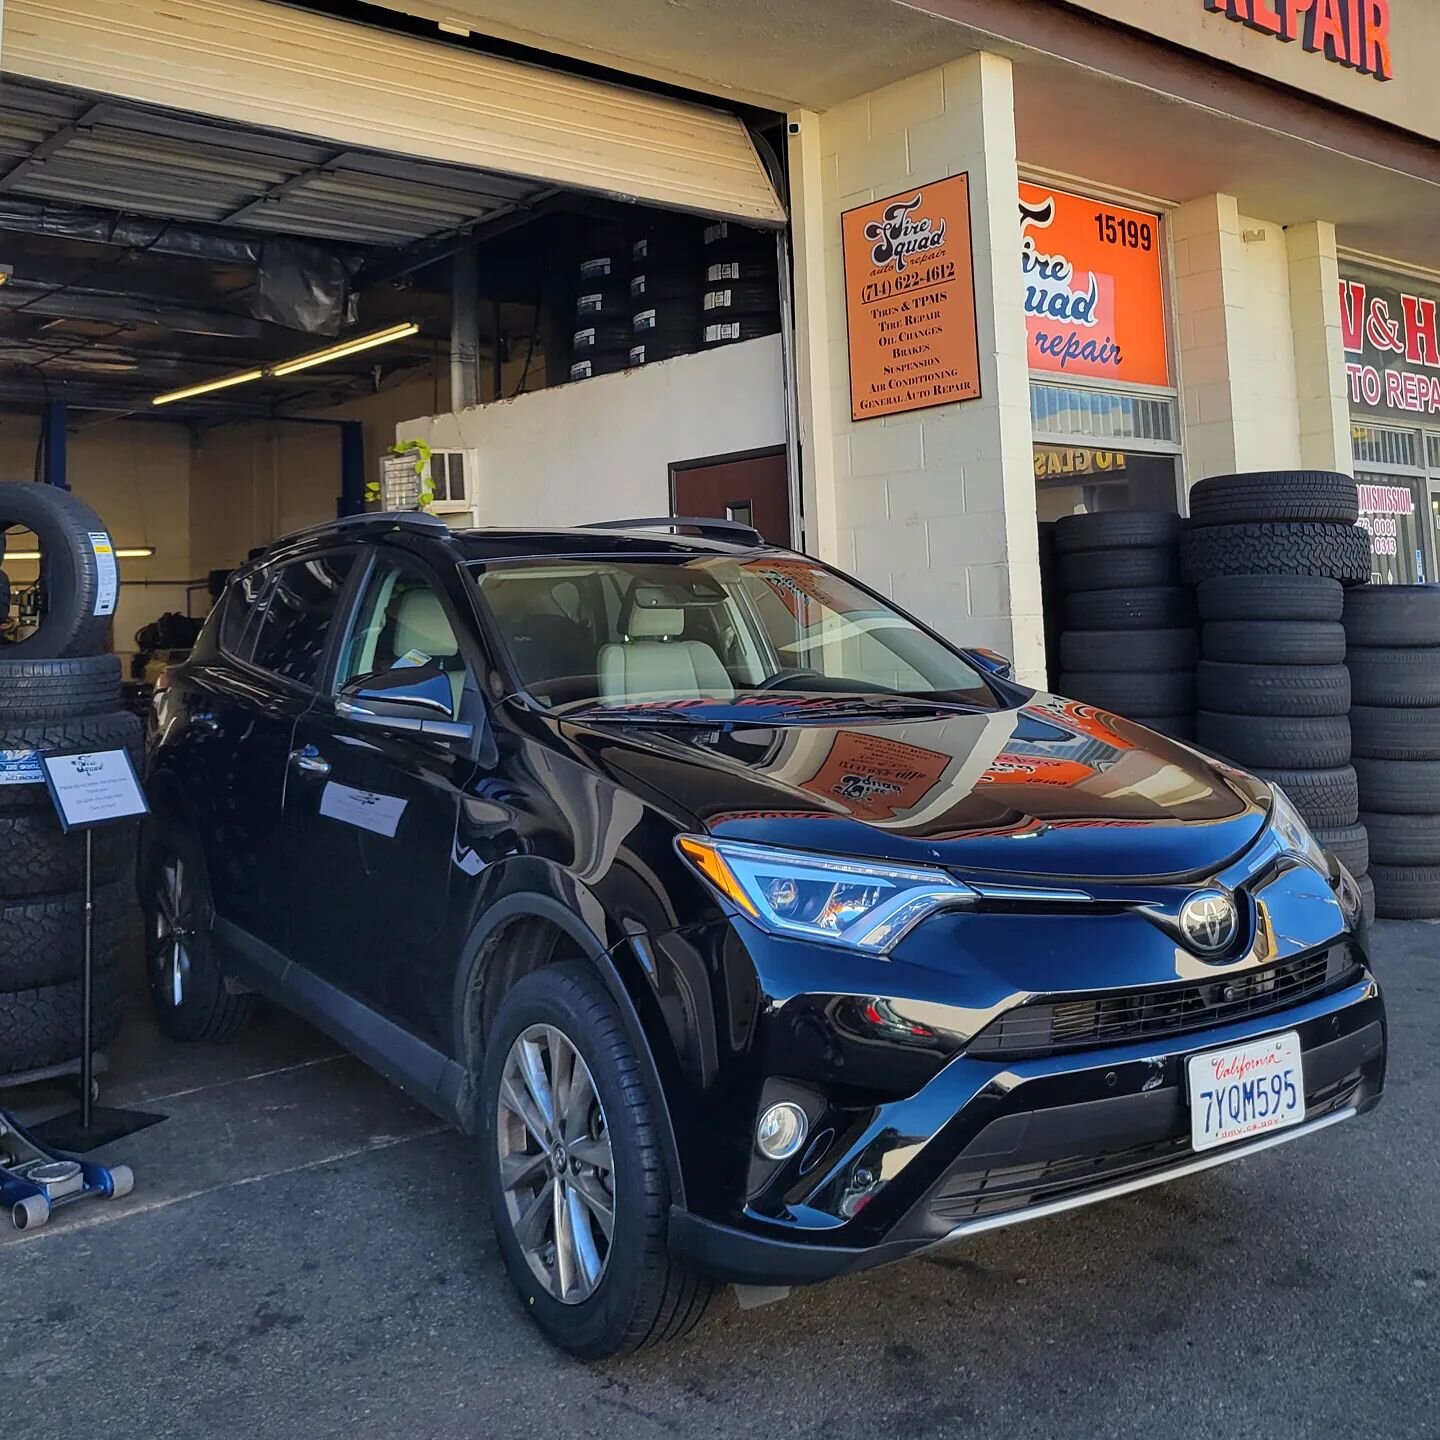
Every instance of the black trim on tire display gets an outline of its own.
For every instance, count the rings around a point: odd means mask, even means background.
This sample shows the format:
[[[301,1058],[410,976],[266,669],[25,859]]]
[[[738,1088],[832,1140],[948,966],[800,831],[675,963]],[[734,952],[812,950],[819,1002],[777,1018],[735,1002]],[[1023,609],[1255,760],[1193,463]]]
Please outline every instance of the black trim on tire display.
[[[1403,919],[1428,919],[1440,916],[1440,865],[1424,866],[1395,866],[1373,863],[1370,874],[1374,882],[1376,899],[1376,913],[1380,918]]]
[[[1422,814],[1394,814],[1362,810],[1359,818],[1369,833],[1372,856],[1379,862],[1395,865],[1440,865],[1440,813]]]
[[[1402,709],[1440,707],[1440,648],[1372,648],[1352,649],[1348,658],[1355,702],[1365,705],[1397,707]]]
[[[1080,592],[1064,597],[1063,608],[1067,630],[1126,631],[1185,628],[1191,625],[1194,617],[1192,592],[1186,587],[1152,587],[1146,588]]]
[[[82,1005],[80,980],[70,980],[55,984],[19,990],[0,990],[0,1073],[12,1074],[73,1060],[79,1055]],[[97,1047],[105,1045],[118,1034],[121,1020],[121,984],[117,966],[98,966],[94,975],[92,1040]]]
[[[1202,660],[1197,668],[1197,690],[1201,710],[1230,714],[1260,716],[1345,716],[1350,709],[1350,678],[1345,666],[1268,666],[1235,664]]]
[[[124,710],[104,715],[68,720],[14,721],[0,714],[0,751],[38,752],[62,754],[125,747],[139,770],[142,759],[142,724],[137,716]],[[43,803],[46,793],[42,776],[36,783],[0,784],[0,811],[34,808]]]
[[[1204,621],[1252,620],[1337,622],[1341,620],[1345,603],[1345,588],[1337,581],[1321,575],[1218,575],[1201,582],[1196,591],[1199,614]]]
[[[1147,587],[1171,587],[1180,585],[1178,557],[1174,546],[1164,547],[1082,551],[1058,555],[1056,565],[1058,582],[1063,593]]]
[[[1192,670],[1198,659],[1198,642],[1194,631],[1189,629],[1161,629],[1122,631],[1066,631],[1059,638],[1061,669],[1067,672],[1110,671],[1132,670],[1138,672]]]
[[[1183,529],[1183,519],[1174,512],[1110,511],[1065,516],[1054,522],[1054,547],[1058,555],[1095,550],[1170,548],[1177,544]]]
[[[1234,474],[1210,477],[1196,483],[1188,493],[1191,524],[1202,526],[1256,522],[1334,522],[1352,526],[1359,517],[1357,486],[1350,476],[1335,472],[1293,470]]]
[[[11,719],[45,720],[100,714],[121,708],[121,665],[118,657],[110,654],[55,660],[16,660],[8,658],[5,647],[0,647],[0,725]]]
[[[1218,621],[1206,623],[1202,630],[1202,647],[1206,659],[1220,662],[1287,665],[1337,665],[1344,662],[1346,655],[1346,634],[1343,626],[1335,622],[1296,621],[1275,621],[1258,619],[1242,621]]]
[[[0,991],[19,990],[78,979],[83,961],[84,892],[79,890],[42,898],[28,897],[0,902]],[[133,881],[127,877],[96,888],[94,923],[96,973],[115,967],[127,927],[133,921]]]
[[[1358,526],[1308,522],[1224,525],[1186,530],[1180,541],[1181,570],[1188,583],[1200,582],[1215,576],[1243,574],[1297,574],[1322,576],[1354,584],[1368,582],[1371,572],[1370,536]]]
[[[1349,825],[1317,828],[1314,833],[1317,840],[1343,863],[1354,878],[1358,878],[1367,873],[1370,865],[1370,840],[1365,826],[1362,822]]]
[[[1357,647],[1440,647],[1440,586],[1366,585],[1350,589],[1345,596],[1344,623],[1352,645]]]
[[[710,1282],[674,1261],[667,1246],[670,1189],[654,1100],[614,1002],[590,965],[571,962],[548,965],[523,977],[506,993],[487,1034],[481,1089],[483,1179],[502,1259],[528,1313],[552,1343],[584,1359],[598,1359],[683,1335],[701,1318],[713,1290]],[[548,1113],[566,1115],[574,1129],[524,1116],[530,1108],[543,1118],[547,1106],[535,1103],[535,1090],[565,1089],[568,1103],[552,1103]],[[555,1232],[556,1216],[579,1216],[583,1229],[566,1245]],[[609,1237],[601,1255],[593,1218],[609,1204]],[[516,1053],[523,1053],[533,1078],[510,1079]],[[561,1267],[565,1253],[579,1257],[580,1275]],[[558,1211],[544,1199],[558,1187],[566,1202]],[[576,1105],[573,1087],[582,1080],[587,1088]],[[537,1218],[526,1234],[521,1222],[528,1214]],[[573,1059],[547,1061],[564,1051]],[[517,1084],[530,1096],[513,1095]]]
[[[1350,763],[1352,749],[1350,722],[1344,715],[1311,717],[1225,714],[1202,709],[1197,716],[1196,738],[1201,746],[1244,767],[1307,768],[1327,769]]]
[[[1193,674],[1187,670],[1171,672],[1092,672],[1062,673],[1059,678],[1060,692],[1064,696],[1141,720],[1147,717],[1168,717],[1193,712],[1195,705],[1195,683]]]
[[[1253,772],[1266,781],[1280,786],[1309,825],[1313,828],[1349,827],[1356,823],[1359,811],[1359,797],[1356,771],[1349,765],[1322,770],[1258,769]]]
[[[1360,792],[1365,810],[1398,815],[1440,815],[1440,766],[1430,761],[1384,760],[1356,757],[1353,764],[1359,776]]]
[[[44,599],[41,619],[33,634],[4,648],[6,660],[83,656],[101,650],[118,598],[119,575],[113,547],[106,528],[94,511],[69,492],[43,483],[0,482],[0,532],[20,525],[36,534],[41,552],[39,575]]]
[[[1375,707],[1356,704],[1352,707],[1350,718],[1356,754],[1367,758],[1405,760],[1440,760],[1440,707],[1399,709],[1392,707]]]

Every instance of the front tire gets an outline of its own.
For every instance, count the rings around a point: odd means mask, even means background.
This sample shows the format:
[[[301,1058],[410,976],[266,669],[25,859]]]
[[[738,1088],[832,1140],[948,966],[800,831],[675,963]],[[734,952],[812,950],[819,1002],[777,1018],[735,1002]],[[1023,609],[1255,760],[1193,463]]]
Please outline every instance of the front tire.
[[[145,910],[147,977],[157,1024],[168,1037],[181,1041],[222,1040],[237,1036],[253,1022],[259,998],[249,993],[231,993],[225,982],[210,933],[213,915],[201,853],[189,835],[170,831],[159,836],[148,855],[143,901]]]
[[[698,1322],[713,1292],[710,1282],[677,1264],[667,1250],[670,1193],[656,1111],[617,1008],[592,968],[582,962],[547,966],[522,978],[506,996],[489,1030],[482,1079],[483,1161],[488,1202],[502,1257],[529,1313],[551,1342],[582,1359],[597,1359],[682,1336]]]

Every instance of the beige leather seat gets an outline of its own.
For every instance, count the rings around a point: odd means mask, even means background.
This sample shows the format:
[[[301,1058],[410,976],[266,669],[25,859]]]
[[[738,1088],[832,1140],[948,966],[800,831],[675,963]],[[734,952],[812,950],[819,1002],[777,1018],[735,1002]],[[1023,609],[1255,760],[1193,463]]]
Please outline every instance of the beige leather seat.
[[[601,697],[609,703],[629,703],[652,700],[693,698],[699,696],[727,699],[734,696],[734,687],[716,651],[706,643],[673,638],[684,632],[683,608],[630,604],[624,627],[626,640],[601,647],[598,666]]]
[[[427,656],[448,673],[453,695],[452,714],[458,715],[465,681],[465,669],[458,659],[458,641],[438,596],[428,589],[414,589],[402,595],[395,608],[393,650],[396,661],[413,650]]]

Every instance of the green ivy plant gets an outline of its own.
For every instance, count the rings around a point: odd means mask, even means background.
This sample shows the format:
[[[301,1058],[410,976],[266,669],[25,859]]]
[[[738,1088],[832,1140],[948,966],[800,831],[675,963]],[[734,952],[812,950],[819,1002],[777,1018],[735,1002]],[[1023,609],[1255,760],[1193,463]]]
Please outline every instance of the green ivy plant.
[[[420,483],[418,499],[421,509],[428,507],[435,500],[431,471],[432,447],[422,440],[412,439],[391,445],[387,453],[394,456],[413,455],[415,470]],[[377,499],[379,494],[379,486],[377,481],[375,488]]]

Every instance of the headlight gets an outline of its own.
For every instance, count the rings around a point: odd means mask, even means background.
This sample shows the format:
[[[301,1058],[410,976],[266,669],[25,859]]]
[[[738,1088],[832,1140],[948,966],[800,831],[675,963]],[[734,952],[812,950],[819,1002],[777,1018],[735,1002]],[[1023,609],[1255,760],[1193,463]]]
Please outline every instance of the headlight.
[[[681,855],[721,894],[770,933],[821,940],[872,953],[884,953],[918,922],[938,910],[968,903],[976,897],[973,891],[941,870],[830,858],[776,848],[683,835],[676,842]]]
[[[1330,868],[1326,854],[1293,804],[1278,786],[1271,784],[1273,799],[1271,829],[1281,842],[1286,852],[1310,865],[1324,875],[1328,876]]]

